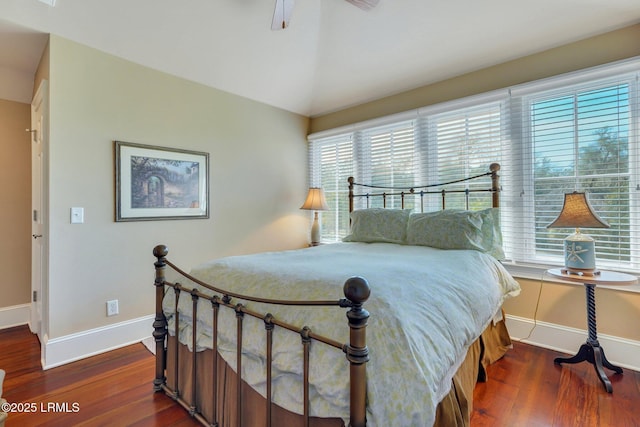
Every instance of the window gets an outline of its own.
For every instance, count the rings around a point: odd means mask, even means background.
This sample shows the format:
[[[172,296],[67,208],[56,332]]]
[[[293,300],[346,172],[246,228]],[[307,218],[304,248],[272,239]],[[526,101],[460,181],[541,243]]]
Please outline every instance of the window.
[[[502,154],[508,152],[508,144],[503,121],[503,103],[490,103],[435,115],[425,119],[430,123],[425,145],[435,160],[428,166],[428,171],[433,171],[428,183],[433,184],[447,182],[485,173],[489,170],[489,165],[494,162],[502,163]],[[447,208],[466,209],[464,194],[456,194],[447,198]],[[488,198],[480,193],[470,193],[470,209],[486,206]],[[460,189],[473,188],[488,188],[488,181],[476,181],[460,184]],[[438,201],[430,204],[431,210],[440,208],[441,200],[440,196],[432,196]]]
[[[347,177],[354,175],[354,165],[352,135],[341,135],[324,139],[310,145],[310,162],[312,175],[311,180],[311,186],[322,187],[324,191],[329,210],[322,213],[321,221],[322,241],[337,241],[347,235],[349,228],[348,205],[348,190]]]
[[[524,234],[519,248],[517,242],[513,242],[514,254],[520,253],[520,258],[551,262],[561,260],[563,240],[572,230],[547,229],[546,225],[553,221],[562,207],[564,193],[575,191],[587,191],[589,200],[594,209],[611,227],[607,229],[593,229],[586,232],[595,238],[598,264],[619,268],[638,269],[638,252],[631,244],[637,227],[633,221],[640,213],[634,208],[637,190],[634,184],[637,166],[631,155],[638,143],[636,132],[631,132],[633,122],[631,93],[636,90],[635,76],[629,75],[610,80],[592,81],[529,94],[522,97],[523,111],[524,144],[531,157],[529,174],[531,178],[522,192],[522,205],[531,209],[532,215],[522,215],[521,229],[529,231]]]
[[[514,264],[562,265],[562,241],[572,230],[546,229],[561,210],[564,192],[587,191],[593,207],[612,228],[586,230],[596,241],[599,266],[640,271],[640,248],[635,244],[640,230],[638,163],[639,119],[638,81],[640,62],[636,60],[559,77],[425,108],[399,115],[356,125],[339,136],[310,135],[312,185],[323,186],[333,210],[323,213],[323,240],[337,241],[348,233],[347,177],[353,175],[358,182],[376,185],[407,187],[445,182],[488,171],[490,162],[500,162],[502,175],[501,216],[507,262]],[[426,200],[425,210],[441,209],[440,196]],[[447,199],[447,208],[465,208],[462,194],[459,200]],[[409,200],[404,207],[420,211],[417,202]],[[386,207],[399,207],[399,200],[391,200]],[[471,199],[472,208],[487,202]]]
[[[359,156],[362,165],[357,176],[358,182],[387,187],[409,187],[417,184],[419,180],[419,171],[417,167],[419,163],[418,153],[415,142],[415,125],[413,120],[398,123],[388,126],[375,127],[358,133],[359,143]],[[390,196],[387,200],[387,208],[401,209],[401,196]],[[369,207],[382,207],[382,198],[372,198]],[[411,209],[415,207],[413,200],[405,199],[405,209]],[[357,200],[361,204],[360,208],[365,207],[366,200]]]

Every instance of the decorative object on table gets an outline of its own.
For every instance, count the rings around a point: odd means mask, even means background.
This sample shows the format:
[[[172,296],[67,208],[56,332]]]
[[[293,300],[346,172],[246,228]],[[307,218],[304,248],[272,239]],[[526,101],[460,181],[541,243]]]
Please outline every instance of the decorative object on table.
[[[129,221],[175,219],[209,218],[209,157],[208,153],[115,141],[116,221]]]
[[[575,227],[575,233],[569,236],[564,239],[564,247],[565,271],[570,273],[591,276],[599,274],[595,264],[595,242],[593,238],[585,234],[581,233],[580,228],[609,228],[609,225],[596,214],[588,201],[587,194],[583,192],[565,193],[563,208],[559,215],[547,228]]]
[[[311,246],[317,246],[320,242],[320,225],[318,219],[318,210],[327,210],[329,209],[322,189],[317,187],[311,187],[309,189],[307,197],[300,209],[309,210],[314,210],[314,219],[311,230]]]

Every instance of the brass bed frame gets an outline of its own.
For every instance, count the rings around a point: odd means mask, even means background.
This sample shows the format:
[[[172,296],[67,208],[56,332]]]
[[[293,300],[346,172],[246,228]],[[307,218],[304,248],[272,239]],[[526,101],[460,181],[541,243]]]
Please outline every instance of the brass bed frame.
[[[350,367],[350,414],[349,427],[366,427],[366,365],[369,360],[366,335],[369,314],[363,306],[369,297],[371,291],[366,280],[358,275],[347,279],[343,289],[345,298],[320,301],[295,301],[258,298],[225,290],[199,280],[182,270],[167,259],[168,249],[163,245],[157,245],[153,250],[155,261],[156,316],[153,324],[155,344],[156,364],[154,391],[163,391],[187,410],[191,416],[205,426],[222,426],[220,419],[223,405],[220,400],[228,396],[221,396],[218,374],[224,361],[217,356],[218,316],[220,310],[227,309],[235,311],[237,344],[235,402],[235,424],[226,420],[226,424],[244,427],[243,421],[242,352],[243,319],[248,316],[263,320],[266,337],[266,394],[264,411],[266,427],[272,426],[272,412],[275,405],[271,399],[273,330],[277,327],[299,334],[301,338],[304,392],[303,423],[305,427],[312,425],[309,404],[309,353],[312,340],[344,352]],[[178,297],[182,294],[190,294],[192,301],[192,349],[196,349],[197,326],[198,302],[201,298],[210,302],[213,327],[213,356],[209,362],[212,373],[212,393],[208,416],[204,416],[198,388],[198,369],[202,361],[194,350],[190,354],[190,390],[181,390],[179,374],[181,361],[179,345],[180,316],[175,316],[174,340],[169,338],[168,323],[163,310],[164,293],[172,291],[176,293],[174,313],[178,313]],[[349,212],[354,210],[354,200],[364,197],[369,205],[370,198],[381,197],[385,208],[388,196],[401,196],[403,209],[406,195],[419,195],[422,210],[424,197],[429,194],[442,194],[442,209],[445,209],[445,195],[452,193],[465,193],[467,209],[471,192],[489,192],[492,196],[492,207],[499,207],[499,164],[493,163],[487,173],[441,184],[401,189],[397,188],[385,188],[355,183],[353,178],[349,177]],[[346,314],[349,331],[349,343],[341,343],[314,332],[307,326],[292,325],[277,319],[269,313],[257,313],[236,300],[288,306],[337,306],[347,309]],[[491,187],[482,189],[446,190],[446,186],[473,180],[487,176],[491,176]],[[213,297],[193,288],[167,280],[165,272],[168,266],[181,276],[213,292]],[[384,191],[379,192],[355,194],[354,187]],[[427,189],[433,187],[441,188],[436,191]],[[173,354],[172,358],[168,358],[168,351]]]

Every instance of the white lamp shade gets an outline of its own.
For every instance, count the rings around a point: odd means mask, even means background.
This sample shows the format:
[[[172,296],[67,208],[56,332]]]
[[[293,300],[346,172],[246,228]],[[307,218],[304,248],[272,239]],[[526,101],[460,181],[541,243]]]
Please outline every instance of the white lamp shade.
[[[307,197],[304,203],[300,209],[309,210],[328,210],[329,208],[326,201],[323,190],[320,188],[314,187],[309,188]]]

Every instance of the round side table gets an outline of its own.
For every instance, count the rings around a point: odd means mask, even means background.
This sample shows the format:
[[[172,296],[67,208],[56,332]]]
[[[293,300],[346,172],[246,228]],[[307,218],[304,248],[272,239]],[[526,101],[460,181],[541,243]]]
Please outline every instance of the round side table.
[[[595,295],[595,286],[618,285],[630,285],[638,282],[637,277],[628,274],[608,271],[601,271],[597,274],[591,275],[582,275],[570,273],[563,269],[558,268],[546,270],[549,275],[568,281],[585,284],[587,312],[588,338],[573,357],[565,358],[556,358],[553,363],[560,364],[562,363],[573,364],[586,361],[594,365],[596,371],[607,392],[612,393],[612,385],[604,371],[604,366],[618,374],[623,374],[622,368],[612,365],[606,358],[604,352],[597,339]]]

